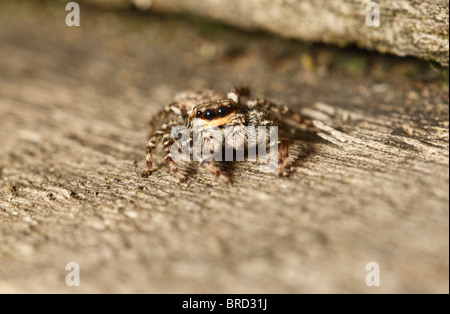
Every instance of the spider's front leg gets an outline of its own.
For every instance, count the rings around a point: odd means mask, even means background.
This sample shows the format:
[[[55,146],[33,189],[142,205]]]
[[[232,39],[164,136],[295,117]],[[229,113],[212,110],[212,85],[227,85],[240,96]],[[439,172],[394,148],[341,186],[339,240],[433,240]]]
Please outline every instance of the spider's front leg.
[[[167,125],[163,125],[161,129],[154,133],[154,134],[150,139],[147,145],[146,150],[146,169],[142,172],[142,176],[144,177],[148,177],[151,171],[152,163],[152,152],[156,147],[158,143],[164,135],[167,127],[169,127]]]
[[[164,159],[167,164],[176,175],[181,182],[185,180],[185,178],[179,171],[177,166],[175,162],[172,158],[171,149],[172,145],[175,143],[175,139],[171,135],[172,127],[178,126],[178,123],[172,122],[162,126],[149,141],[147,146],[146,161],[146,168],[142,174],[145,178],[150,175],[152,164],[152,152],[156,147],[158,143],[162,139],[163,148],[164,154]]]
[[[278,175],[283,175],[284,169],[288,166],[289,148],[289,141],[283,128],[283,124],[279,121],[273,111],[272,111],[267,107],[267,103],[260,101],[258,106],[254,106],[250,107],[247,116],[248,124],[258,130],[257,140],[258,145],[262,145],[267,148],[269,146],[271,164],[275,158]],[[273,127],[277,128],[276,133],[271,132]],[[255,138],[250,141],[255,144]],[[265,127],[265,129],[260,130],[260,127]],[[265,132],[262,134],[258,133],[260,132]]]

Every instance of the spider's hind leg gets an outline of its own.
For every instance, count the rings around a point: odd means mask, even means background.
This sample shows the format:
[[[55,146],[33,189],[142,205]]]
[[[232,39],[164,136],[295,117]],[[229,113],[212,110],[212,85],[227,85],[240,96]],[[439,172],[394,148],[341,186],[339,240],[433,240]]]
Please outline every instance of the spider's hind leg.
[[[281,118],[283,117],[287,117],[292,119],[296,122],[305,126],[313,128],[314,126],[312,121],[307,119],[302,118],[300,115],[285,105],[281,105],[277,104],[265,99],[259,99],[253,100],[247,103],[249,108],[256,109],[261,109],[269,111],[275,114]]]
[[[154,115],[148,123],[149,127],[149,134],[148,138],[153,137],[151,136],[156,135],[155,131],[158,126],[162,123],[163,123],[169,119],[169,117],[173,117],[177,119],[181,117],[187,117],[187,113],[186,110],[180,103],[176,102],[172,102],[167,105],[160,111],[155,115]]]
[[[165,161],[171,169],[177,176],[180,181],[182,181],[186,178],[181,174],[180,174],[175,162],[172,158],[171,149],[172,145],[175,143],[175,139],[171,135],[172,127],[179,125],[175,123],[170,123],[168,124],[164,124],[154,135],[149,141],[147,146],[146,163],[146,169],[143,171],[142,176],[146,177],[150,174],[152,165],[152,152],[156,147],[158,143],[162,139],[164,154],[164,159]]]
[[[227,97],[232,100],[236,103],[242,105],[242,98],[245,97],[250,97],[250,90],[248,87],[236,86],[235,86],[228,92]]]

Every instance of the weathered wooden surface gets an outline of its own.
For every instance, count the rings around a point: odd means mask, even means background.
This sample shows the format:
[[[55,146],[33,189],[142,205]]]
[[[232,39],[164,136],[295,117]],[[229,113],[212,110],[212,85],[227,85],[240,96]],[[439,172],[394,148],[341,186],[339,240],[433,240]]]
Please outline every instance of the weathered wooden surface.
[[[327,47],[309,47],[260,34],[245,34],[216,25],[123,12],[115,14],[84,10],[79,29],[64,26],[65,10],[56,4],[48,8],[28,2],[1,1],[0,12],[0,292],[343,292],[448,292],[449,248],[449,174],[448,83],[437,70],[415,60],[386,57]],[[228,88],[236,83],[252,86],[256,95],[280,101],[339,130],[339,146],[302,131],[292,134],[292,170],[288,178],[259,173],[255,164],[222,165],[234,182],[229,188],[192,164],[185,164],[181,169],[190,176],[187,182],[179,185],[157,153],[154,175],[146,179],[138,176],[143,167],[147,132],[146,121],[177,92],[186,88]],[[81,288],[65,287],[66,264],[73,261],[81,265]],[[366,263],[377,262],[381,268],[381,288],[365,287]]]
[[[264,29],[288,37],[309,41],[331,43],[340,45],[357,44],[358,46],[403,56],[414,56],[438,62],[442,65],[449,67],[449,0],[441,0],[423,1],[417,0],[375,1],[380,7],[380,27],[368,27],[365,22],[368,12],[365,5],[372,1],[364,0],[248,0],[204,0],[200,1],[174,0],[83,0],[86,2],[115,7],[124,7],[133,4],[144,10],[148,9],[165,12],[188,12],[216,19],[242,27],[253,29]]]

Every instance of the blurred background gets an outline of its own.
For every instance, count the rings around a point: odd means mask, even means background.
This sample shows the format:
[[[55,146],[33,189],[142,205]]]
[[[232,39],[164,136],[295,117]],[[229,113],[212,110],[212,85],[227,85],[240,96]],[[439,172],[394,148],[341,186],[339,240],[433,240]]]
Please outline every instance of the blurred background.
[[[115,292],[184,293],[448,293],[449,214],[448,1],[379,1],[380,28],[366,25],[366,2],[358,0],[227,1],[139,0],[80,0],[80,26],[66,26],[66,1],[2,0],[0,10],[0,292],[93,293]],[[244,163],[220,165],[234,183],[227,187],[191,162],[179,166],[189,179],[180,185],[158,152],[155,156],[154,172],[148,179],[138,176],[144,165],[148,120],[183,89],[217,89],[225,92],[234,85],[250,86],[254,97],[263,97],[288,106],[307,117],[319,120],[336,129],[334,144],[326,141],[309,131],[291,130],[291,169],[285,178],[258,172],[258,164]],[[366,286],[366,264],[377,261],[381,270],[381,287]],[[77,262],[81,270],[81,286],[66,286],[66,263]]]

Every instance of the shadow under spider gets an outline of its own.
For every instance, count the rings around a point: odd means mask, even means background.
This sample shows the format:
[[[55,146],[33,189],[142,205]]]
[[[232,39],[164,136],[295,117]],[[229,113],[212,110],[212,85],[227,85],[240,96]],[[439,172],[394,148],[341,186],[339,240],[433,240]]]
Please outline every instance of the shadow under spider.
[[[311,156],[317,154],[316,144],[326,141],[319,136],[315,133],[317,132],[300,130],[296,130],[292,133],[288,135],[289,139],[291,151],[292,153],[292,148],[294,148],[296,154],[291,154],[291,162],[288,167],[294,169],[298,167],[301,167],[308,162]],[[287,170],[287,176],[289,177],[295,172],[291,170]]]
[[[291,162],[286,169],[286,177],[289,177],[295,173],[295,168],[301,167],[309,161],[310,157],[317,153],[316,144],[326,142],[324,139],[318,136],[316,132],[296,129],[288,135],[290,146],[291,155],[290,156]],[[214,162],[221,172],[229,178],[233,182],[236,175],[237,162],[233,162],[225,161],[225,154],[223,154],[222,161],[218,161]],[[259,167],[261,164],[257,161],[248,161],[246,152],[244,162],[251,163],[253,167]],[[196,168],[190,167],[189,175],[194,175],[197,170],[201,168],[199,164]],[[236,152],[234,151],[234,161],[236,158]],[[242,171],[248,171],[248,169],[243,168]]]
[[[286,169],[285,176],[290,177],[294,174],[297,167],[301,167],[309,161],[311,156],[315,155],[317,153],[316,144],[326,141],[315,133],[317,132],[296,129],[288,135],[290,146],[290,156],[291,162]],[[225,161],[225,152],[223,150],[222,161],[213,161],[214,165],[220,170],[222,174],[230,178],[231,182],[235,181],[235,177],[240,175],[236,173],[237,161]],[[192,163],[190,162],[180,163],[180,167],[187,178],[192,178],[203,172],[207,173],[209,172],[197,162]],[[251,168],[261,165],[258,161],[248,161],[246,152],[244,162],[251,163]],[[242,167],[241,171],[248,171],[248,168]],[[236,159],[236,153],[234,150],[234,160]]]

